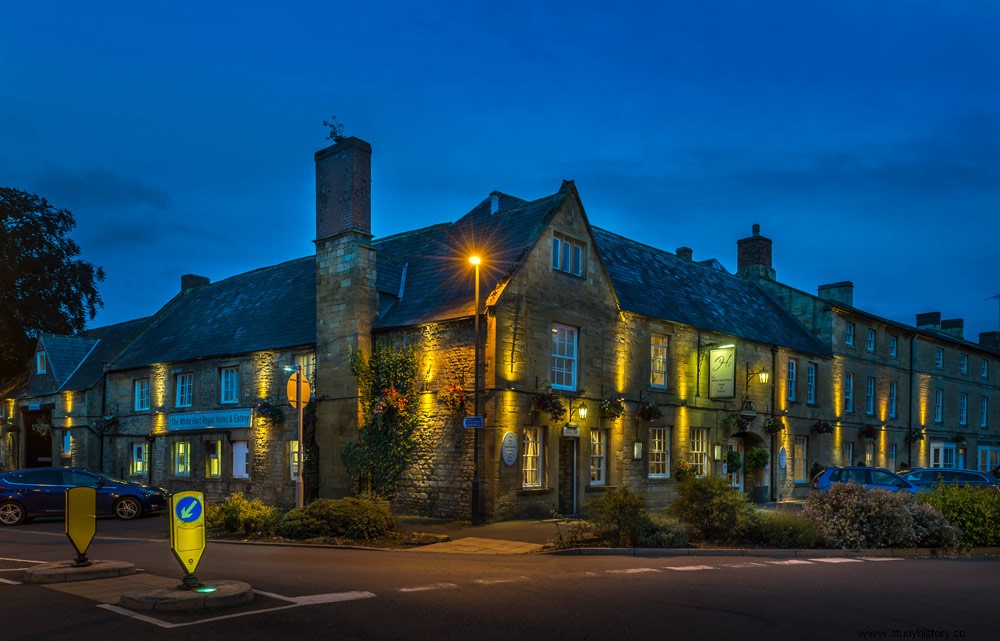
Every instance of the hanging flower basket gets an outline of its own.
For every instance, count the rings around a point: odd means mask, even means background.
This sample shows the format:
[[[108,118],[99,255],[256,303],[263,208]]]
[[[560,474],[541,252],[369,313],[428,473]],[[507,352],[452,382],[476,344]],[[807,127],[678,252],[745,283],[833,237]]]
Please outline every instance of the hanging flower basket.
[[[922,441],[924,437],[922,430],[914,428],[909,431],[907,435],[906,440],[912,442]]]
[[[864,425],[859,428],[859,437],[871,440],[877,439],[880,430],[879,426],[873,425]]]
[[[120,418],[114,415],[105,415],[95,421],[94,426],[95,430],[101,434],[105,434],[120,425]]]
[[[39,434],[44,435],[51,432],[52,428],[51,424],[45,423],[36,423],[31,426],[33,430]]]
[[[565,407],[559,397],[552,393],[537,395],[533,398],[530,411],[548,414],[552,421],[557,421],[562,418],[565,412]]]
[[[749,425],[749,422],[739,414],[729,414],[723,419],[722,424],[723,428],[730,431],[743,432],[747,430]]]
[[[453,384],[448,384],[439,390],[437,398],[438,402],[452,412],[458,412],[465,413],[470,401],[469,394],[463,389],[461,385]]]
[[[815,434],[829,434],[833,432],[833,426],[829,422],[820,420],[815,423],[812,429]]]
[[[649,422],[661,419],[663,414],[657,405],[646,402],[642,402],[636,412],[637,418],[645,422]]]
[[[409,405],[409,401],[406,396],[402,394],[394,388],[383,388],[375,402],[374,413],[379,414],[391,414],[402,415],[406,413]]]
[[[609,398],[602,400],[600,407],[600,411],[602,418],[616,420],[625,414],[626,408],[624,399],[620,398]]]
[[[282,409],[266,400],[261,400],[255,407],[255,414],[259,417],[273,424],[284,424],[284,413]]]
[[[782,418],[778,417],[770,416],[764,420],[763,427],[768,433],[773,435],[782,431],[785,427]]]
[[[693,464],[686,460],[679,460],[675,462],[673,472],[677,481],[682,481],[695,475],[696,469]]]

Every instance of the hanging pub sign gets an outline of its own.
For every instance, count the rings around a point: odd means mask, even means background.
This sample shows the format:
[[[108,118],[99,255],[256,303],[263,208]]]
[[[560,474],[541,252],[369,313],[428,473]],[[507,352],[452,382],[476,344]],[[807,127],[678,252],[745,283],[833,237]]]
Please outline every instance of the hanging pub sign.
[[[735,375],[736,371],[735,354],[735,346],[713,348],[709,350],[709,398],[715,399],[734,398],[736,394]]]

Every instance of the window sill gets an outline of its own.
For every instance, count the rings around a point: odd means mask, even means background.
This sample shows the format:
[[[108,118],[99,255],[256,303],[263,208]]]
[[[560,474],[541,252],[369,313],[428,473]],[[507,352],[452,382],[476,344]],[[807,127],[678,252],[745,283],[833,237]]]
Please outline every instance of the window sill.
[[[545,487],[535,488],[526,488],[522,487],[516,491],[517,495],[523,496],[540,495],[546,494],[555,492],[552,488]]]

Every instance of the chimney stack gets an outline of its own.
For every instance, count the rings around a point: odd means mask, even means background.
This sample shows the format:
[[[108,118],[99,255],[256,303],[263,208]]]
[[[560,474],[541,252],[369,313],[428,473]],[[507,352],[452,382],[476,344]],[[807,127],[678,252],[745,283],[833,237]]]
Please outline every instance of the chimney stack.
[[[916,316],[916,325],[918,329],[941,330],[941,312],[927,312],[925,313],[918,313]]]
[[[198,287],[210,284],[210,279],[207,277],[191,274],[186,274],[181,276],[181,292]]]
[[[676,251],[676,255],[680,258],[687,261],[693,261],[693,249],[686,247],[679,247]]]
[[[991,331],[987,332],[981,332],[979,335],[979,344],[988,347],[996,349],[1000,349],[1000,331]]]
[[[314,157],[316,169],[316,239],[319,240],[352,231],[371,236],[371,144],[356,137],[348,137],[340,140],[333,145],[315,153]]]
[[[953,337],[964,340],[964,319],[949,319],[941,321],[941,331],[946,334]]]
[[[853,292],[854,284],[850,281],[842,281],[836,283],[821,285],[818,288],[818,296],[822,299],[840,303],[849,306],[853,306]]]
[[[752,227],[752,236],[737,241],[738,249],[738,266],[737,275],[748,280],[766,279],[772,281],[776,279],[776,273],[772,266],[772,240],[760,235],[760,225],[755,223]]]

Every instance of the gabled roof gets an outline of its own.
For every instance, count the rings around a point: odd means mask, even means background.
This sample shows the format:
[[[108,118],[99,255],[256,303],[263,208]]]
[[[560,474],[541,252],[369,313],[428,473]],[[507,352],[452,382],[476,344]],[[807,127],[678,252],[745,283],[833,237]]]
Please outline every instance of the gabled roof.
[[[725,271],[683,259],[669,252],[652,247],[595,227],[594,236],[623,310],[650,317],[676,322],[707,331],[734,336],[760,343],[779,345],[804,353],[829,356],[830,350],[814,337],[810,331],[780,305],[771,295],[755,284],[731,275]]]
[[[151,321],[150,317],[143,318],[85,331],[82,336],[96,341],[95,346],[66,382],[62,385],[61,390],[79,391],[89,389],[98,384],[102,379],[105,365],[110,363],[118,353]]]
[[[130,346],[110,366],[117,370],[146,366],[151,364],[248,353],[254,351],[289,348],[316,344],[315,304],[316,298],[315,257],[309,256],[241,274],[216,282],[183,291],[161,309]]]
[[[570,191],[565,183],[557,194],[529,202],[496,192],[500,211],[490,214],[490,197],[483,201],[459,220],[374,240],[379,263],[377,288],[381,293],[394,296],[398,293],[404,265],[406,266],[403,298],[388,306],[375,324],[375,328],[403,327],[473,315],[474,276],[467,259],[473,251],[481,252],[483,257],[481,297],[485,299],[494,286],[505,281],[519,266]]]
[[[46,367],[49,377],[34,375],[30,378],[28,386],[28,393],[34,395],[55,392],[61,388],[70,375],[74,373],[79,365],[95,346],[97,340],[80,335],[74,336],[42,333],[39,338],[39,343],[46,356]]]

